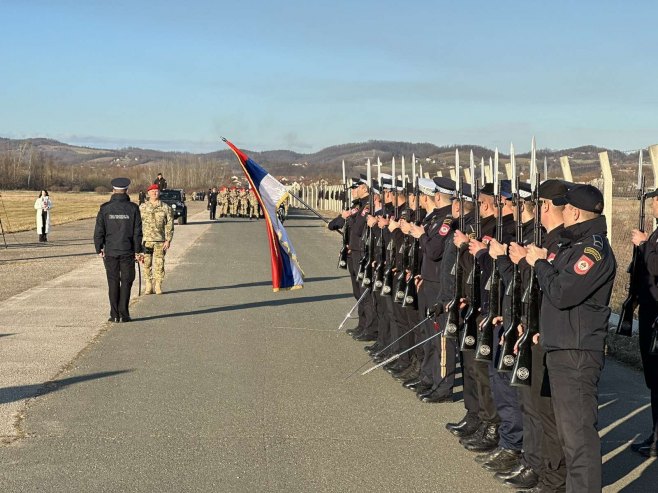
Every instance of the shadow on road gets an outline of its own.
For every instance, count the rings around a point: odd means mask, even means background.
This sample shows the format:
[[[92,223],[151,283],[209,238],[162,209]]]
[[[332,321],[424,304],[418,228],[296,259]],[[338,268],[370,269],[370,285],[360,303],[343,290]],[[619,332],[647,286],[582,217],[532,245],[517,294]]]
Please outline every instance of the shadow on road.
[[[120,370],[116,371],[100,372],[57,380],[41,384],[37,384],[0,388],[0,404],[4,404],[43,395],[57,391],[67,386],[91,380],[109,377],[130,372],[134,370]]]
[[[13,263],[25,261],[38,260],[45,260],[50,259],[71,257],[92,256],[96,256],[96,253],[92,252],[87,253],[83,253],[67,254],[47,256],[32,257],[3,260],[0,260],[0,263],[4,263],[8,264]]]
[[[197,292],[217,290],[234,289],[254,287],[271,285],[272,281],[268,280],[266,281],[262,281],[247,283],[243,283],[231,285],[194,288],[167,291],[167,294],[183,293],[188,292]],[[344,276],[335,276],[317,277],[307,278],[304,280],[305,284],[309,283],[340,279],[347,277],[346,275]]]
[[[166,314],[136,318],[133,318],[133,321],[144,321],[171,318],[174,317],[183,317],[240,310],[298,304],[303,303],[318,302],[348,298],[353,298],[352,293],[336,294],[284,299],[279,299],[256,302],[246,303],[238,305],[222,306],[198,310],[194,310],[186,312],[178,312]]]
[[[0,338],[15,335],[14,333],[5,333],[7,334],[0,333]]]

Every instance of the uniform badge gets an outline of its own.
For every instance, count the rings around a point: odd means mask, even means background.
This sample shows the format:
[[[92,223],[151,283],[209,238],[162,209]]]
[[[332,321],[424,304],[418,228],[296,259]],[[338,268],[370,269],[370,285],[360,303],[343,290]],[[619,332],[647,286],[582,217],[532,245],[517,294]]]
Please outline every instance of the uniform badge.
[[[354,208],[350,210],[350,215],[355,215],[359,210],[359,208],[357,207]]]
[[[446,236],[448,234],[450,230],[450,226],[447,224],[443,224],[439,230],[439,234],[442,236]]]
[[[556,254],[552,252],[548,255],[547,260],[550,263],[552,263],[556,256]]]
[[[582,255],[574,265],[574,269],[575,273],[581,275],[585,275],[591,268],[594,264],[594,261],[585,255]]]

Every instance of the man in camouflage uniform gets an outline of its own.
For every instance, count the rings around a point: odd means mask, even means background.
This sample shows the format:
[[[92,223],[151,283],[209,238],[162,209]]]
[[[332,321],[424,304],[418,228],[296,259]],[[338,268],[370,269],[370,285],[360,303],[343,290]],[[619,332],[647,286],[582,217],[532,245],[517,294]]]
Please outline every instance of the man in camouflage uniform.
[[[237,213],[238,203],[238,192],[236,188],[231,188],[228,198],[229,198],[229,210],[231,217],[236,217]]]
[[[249,216],[250,220],[254,218],[259,219],[259,205],[258,200],[253,190],[250,190],[248,195],[249,203],[249,212],[250,210]]]
[[[148,189],[149,200],[139,206],[142,220],[145,276],[145,294],[162,294],[162,283],[165,273],[164,269],[165,255],[173,238],[174,220],[172,208],[159,200],[159,189],[157,185],[152,185]]]
[[[218,194],[218,201],[219,213],[220,217],[227,217],[228,211],[228,203],[229,197],[227,188],[224,186],[222,186]]]
[[[244,189],[240,189],[239,198],[239,202],[238,213],[240,217],[247,217],[247,211],[249,202],[248,198],[248,194],[246,190]]]

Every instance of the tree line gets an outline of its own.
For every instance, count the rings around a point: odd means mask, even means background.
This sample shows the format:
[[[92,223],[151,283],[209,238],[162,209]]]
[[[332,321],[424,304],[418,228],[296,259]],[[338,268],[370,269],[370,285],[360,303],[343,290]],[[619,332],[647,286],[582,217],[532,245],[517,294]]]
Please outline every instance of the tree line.
[[[210,157],[187,154],[178,154],[156,162],[127,166],[104,164],[99,166],[74,164],[59,161],[41,152],[27,141],[16,149],[0,153],[0,189],[18,189],[33,190],[44,189],[58,191],[88,191],[109,192],[111,179],[118,176],[131,178],[133,190],[144,189],[151,184],[159,171],[164,175],[170,188],[181,188],[189,190],[204,190],[211,186],[227,183],[230,176],[230,169],[224,164]]]

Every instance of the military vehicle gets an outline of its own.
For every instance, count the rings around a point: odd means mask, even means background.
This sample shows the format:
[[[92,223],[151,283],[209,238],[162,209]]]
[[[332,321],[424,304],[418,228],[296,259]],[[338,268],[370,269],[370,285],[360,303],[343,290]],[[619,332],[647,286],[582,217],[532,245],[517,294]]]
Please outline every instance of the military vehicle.
[[[165,189],[160,192],[160,200],[169,205],[172,209],[175,219],[177,219],[179,225],[183,225],[187,223],[187,207],[185,203],[185,192],[181,189]]]

